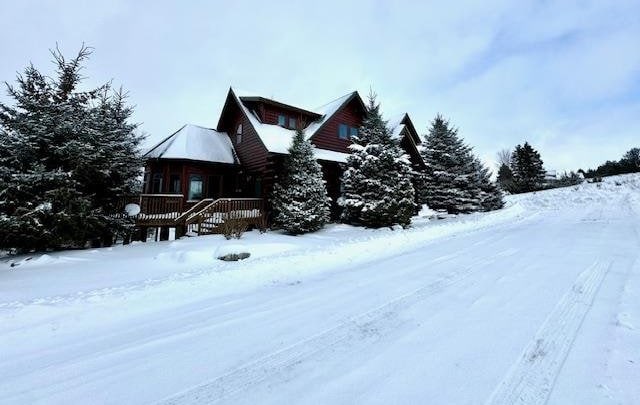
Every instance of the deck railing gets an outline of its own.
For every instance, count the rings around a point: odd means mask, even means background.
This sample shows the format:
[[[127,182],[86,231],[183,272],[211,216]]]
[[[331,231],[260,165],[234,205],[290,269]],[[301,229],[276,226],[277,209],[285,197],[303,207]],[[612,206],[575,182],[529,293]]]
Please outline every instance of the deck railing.
[[[183,213],[183,203],[184,199],[182,194],[141,194],[139,202],[140,208],[139,220],[150,221],[174,221]]]
[[[231,220],[245,222],[246,224],[264,228],[266,224],[264,200],[259,198],[235,198],[205,199],[201,200],[187,209],[184,203],[183,194],[140,194],[137,200],[127,198],[126,203],[138,203],[141,211],[135,216],[136,224],[142,228],[151,227],[175,227],[177,232],[182,235],[186,232],[194,232],[198,234],[219,232],[221,224]]]
[[[208,233],[213,232],[219,226],[228,220],[243,221],[248,224],[258,226],[261,228],[265,226],[265,221],[264,200],[259,198],[221,198],[210,203],[199,212],[188,217],[185,222],[189,230],[197,230],[198,233]]]

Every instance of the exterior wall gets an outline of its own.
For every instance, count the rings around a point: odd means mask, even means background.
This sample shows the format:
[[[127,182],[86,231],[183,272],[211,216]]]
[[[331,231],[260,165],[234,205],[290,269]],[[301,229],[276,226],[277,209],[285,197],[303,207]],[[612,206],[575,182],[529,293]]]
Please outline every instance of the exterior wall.
[[[326,182],[327,193],[331,200],[331,219],[338,219],[340,214],[341,210],[337,203],[338,198],[341,196],[341,178],[343,170],[340,164],[335,162],[327,162],[323,161],[321,164],[323,176]]]
[[[147,161],[145,167],[145,177],[149,174],[149,181],[145,182],[143,193],[152,194],[151,183],[153,174],[160,172],[163,176],[162,188],[158,194],[182,194],[184,197],[184,206],[187,207],[194,202],[188,200],[189,177],[192,175],[198,175],[202,176],[203,182],[203,198],[212,197],[244,197],[243,181],[240,175],[240,167],[235,165],[228,165],[184,160],[162,159],[153,159]],[[179,192],[171,190],[170,179],[172,175],[176,175],[180,177],[180,188]],[[220,180],[219,184],[216,180]]]
[[[264,105],[263,112],[264,110],[262,119],[264,123],[276,125],[278,124],[278,116],[282,114],[287,118],[286,126],[288,127],[289,123],[289,118],[294,118],[296,121],[296,126],[295,128],[299,127],[301,123],[308,124],[312,119],[308,116],[301,114],[298,112],[276,107],[277,106]]]
[[[228,133],[231,139],[239,159],[244,169],[250,172],[258,172],[263,170],[266,165],[268,153],[263,143],[245,115],[234,102],[234,107],[227,113],[229,116],[225,118],[226,126],[220,129]],[[239,123],[242,124],[242,141],[238,143],[238,138],[236,134]]]
[[[339,139],[338,132],[339,124],[345,124],[354,127],[361,127],[364,117],[364,112],[360,109],[358,101],[353,99],[340,110],[333,115],[320,129],[311,140],[315,145],[321,148],[346,153],[350,153],[348,147],[352,142],[348,139]]]

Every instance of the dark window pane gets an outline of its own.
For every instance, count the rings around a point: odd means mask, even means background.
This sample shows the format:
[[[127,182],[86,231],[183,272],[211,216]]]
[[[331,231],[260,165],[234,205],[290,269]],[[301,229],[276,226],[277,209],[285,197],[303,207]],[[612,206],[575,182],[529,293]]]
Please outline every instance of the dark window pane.
[[[151,192],[154,193],[162,193],[162,189],[163,177],[162,173],[154,173],[152,179],[152,188]]]
[[[351,127],[350,130],[350,135],[348,136],[352,137],[356,137],[358,133],[358,128],[354,127]]]
[[[198,200],[202,198],[203,184],[202,176],[198,175],[190,175],[189,180],[189,185],[188,200]]]
[[[282,126],[286,126],[286,117],[283,115],[279,115],[278,118],[278,125]]]
[[[171,174],[173,175],[170,175],[170,190],[168,190],[172,193],[180,194],[181,192],[181,180],[180,175],[175,174]]]
[[[348,129],[347,125],[343,124],[339,124],[339,134],[338,134],[340,139],[347,139],[348,135]]]
[[[295,129],[296,127],[296,119],[294,118],[290,118],[289,121],[289,128]]]

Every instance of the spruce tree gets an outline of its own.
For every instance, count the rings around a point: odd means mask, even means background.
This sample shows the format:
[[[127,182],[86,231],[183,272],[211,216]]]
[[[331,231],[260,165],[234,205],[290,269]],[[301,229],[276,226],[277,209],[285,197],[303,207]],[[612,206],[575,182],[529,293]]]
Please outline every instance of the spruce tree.
[[[452,128],[449,122],[440,115],[437,115],[431,124],[429,132],[421,152],[426,166],[424,177],[425,188],[424,193],[427,205],[432,209],[441,210],[456,214],[481,210],[480,188],[476,180],[476,168],[471,150],[458,135],[457,129]]]
[[[18,75],[16,86],[7,85],[9,95],[15,102],[13,106],[0,103],[0,248],[14,250],[38,250],[68,247],[83,247],[87,241],[102,238],[108,243],[116,233],[132,225],[126,219],[111,217],[123,195],[138,192],[136,179],[141,163],[137,148],[141,138],[135,135],[136,125],[127,123],[132,111],[125,106],[122,92],[113,96],[108,84],[92,90],[79,91],[82,65],[92,52],[84,46],[75,58],[67,61],[58,50],[52,52],[57,69],[55,77],[49,78],[32,66],[27,67],[22,75]]]
[[[512,154],[510,168],[513,174],[514,188],[517,192],[529,192],[539,190],[543,187],[545,176],[545,172],[540,154],[527,142],[523,145],[517,145]]]
[[[342,177],[343,194],[338,203],[343,207],[342,218],[343,222],[375,228],[396,225],[409,226],[415,207],[415,194],[412,182],[412,171],[408,157],[404,155],[398,143],[393,140],[381,113],[374,94],[370,94],[366,117],[357,136],[353,138],[352,153],[347,160],[347,167]]]
[[[305,137],[302,130],[298,128],[289,149],[289,155],[286,160],[284,174],[274,186],[273,197],[273,205],[275,213],[274,224],[292,234],[302,234],[319,230],[329,221],[330,209],[330,200],[327,195],[326,185],[323,179],[321,167],[314,157],[312,144]]]
[[[499,168],[497,177],[497,181],[499,185],[504,191],[509,192],[514,192],[514,183],[513,174],[510,168],[506,163],[502,163]]]
[[[491,211],[500,209],[504,207],[503,195],[497,184],[491,181],[491,174],[488,168],[482,164],[480,160],[475,158],[474,163],[476,174],[476,180],[480,193],[480,206],[482,211]]]

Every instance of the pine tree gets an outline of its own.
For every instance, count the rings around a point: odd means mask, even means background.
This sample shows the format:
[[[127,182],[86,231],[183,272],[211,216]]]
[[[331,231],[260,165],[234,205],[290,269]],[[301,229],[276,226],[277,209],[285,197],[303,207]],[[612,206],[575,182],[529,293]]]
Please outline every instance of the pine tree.
[[[408,157],[402,153],[400,146],[393,140],[385,122],[382,118],[375,94],[370,94],[366,117],[359,131],[358,136],[353,139],[352,153],[347,160],[347,167],[342,178],[343,194],[338,203],[343,207],[342,218],[343,222],[375,228],[396,225],[409,226],[415,207],[415,194],[412,182],[412,171]]]
[[[479,184],[475,181],[476,169],[470,147],[466,145],[458,135],[457,130],[451,127],[450,123],[438,114],[431,124],[429,132],[421,152],[426,166],[424,177],[425,188],[424,193],[427,205],[432,209],[445,210],[450,213],[462,213],[476,211],[481,209]]]
[[[514,188],[516,192],[529,192],[539,190],[543,187],[545,176],[545,172],[540,154],[527,142],[522,146],[518,144],[512,154],[510,168],[513,174]]]
[[[499,168],[497,177],[497,181],[499,185],[504,191],[509,192],[514,192],[514,183],[513,174],[510,168],[506,163],[502,163]]]
[[[273,223],[291,234],[302,234],[319,230],[329,221],[330,209],[330,200],[327,195],[326,186],[322,176],[322,171],[319,163],[315,160],[311,143],[305,139],[303,131],[299,129],[296,133],[289,149],[289,155],[286,160],[284,174],[278,183],[274,186],[273,197],[273,206],[276,213]]]
[[[66,247],[83,247],[87,241],[98,238],[111,239],[113,234],[129,226],[128,221],[112,219],[111,214],[122,196],[137,191],[136,180],[141,162],[137,149],[141,138],[135,135],[136,126],[127,122],[132,110],[125,106],[122,93],[111,96],[109,84],[87,91],[77,91],[81,78],[82,63],[89,57],[91,50],[83,46],[75,58],[67,61],[58,50],[52,52],[57,68],[56,77],[49,78],[32,66],[26,68],[23,75],[18,75],[16,87],[7,84],[9,95],[15,102],[14,107],[0,103],[0,248],[18,250],[39,250]]]
[[[491,174],[488,168],[480,162],[480,160],[475,158],[474,163],[476,174],[476,179],[480,193],[480,204],[482,211],[491,211],[500,209],[504,207],[504,202],[502,193],[497,184],[491,181]]]

